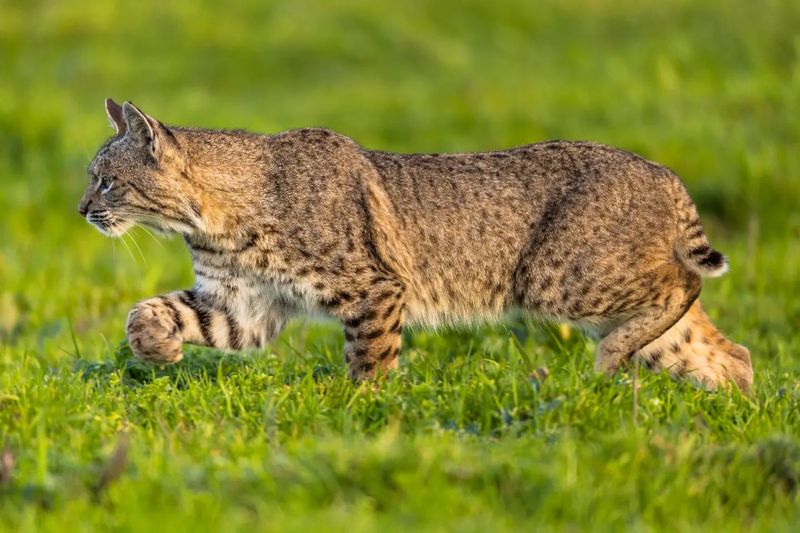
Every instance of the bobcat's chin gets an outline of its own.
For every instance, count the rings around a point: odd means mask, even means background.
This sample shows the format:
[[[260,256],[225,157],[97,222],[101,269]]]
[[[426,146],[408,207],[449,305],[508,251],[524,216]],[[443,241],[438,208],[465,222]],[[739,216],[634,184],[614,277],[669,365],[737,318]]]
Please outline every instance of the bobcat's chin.
[[[98,226],[96,226],[103,234],[109,237],[114,238],[118,238],[124,235],[129,230],[133,227],[134,223],[129,221],[120,221],[115,224],[105,228]]]
[[[134,222],[120,218],[106,211],[107,212],[94,212],[90,213],[86,216],[86,220],[99,231],[106,236],[114,238],[120,237],[128,231],[134,224]]]

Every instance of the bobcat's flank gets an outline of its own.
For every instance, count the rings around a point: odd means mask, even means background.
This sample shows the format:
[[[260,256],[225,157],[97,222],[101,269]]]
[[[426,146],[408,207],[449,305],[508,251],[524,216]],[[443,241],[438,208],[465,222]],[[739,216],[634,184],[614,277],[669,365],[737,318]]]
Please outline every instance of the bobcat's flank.
[[[195,287],[142,301],[134,306],[127,320],[127,335],[134,354],[148,362],[173,363],[181,359],[183,342],[234,350],[264,346],[293,314],[319,310],[342,320],[351,377],[364,378],[397,367],[403,326],[411,322],[426,325],[493,320],[514,309],[576,323],[600,335],[595,368],[611,373],[635,355],[654,368],[689,377],[711,389],[730,379],[746,390],[753,380],[749,352],[719,334],[699,307],[701,276],[719,276],[727,270],[726,258],[710,246],[692,202],[680,179],[669,169],[625,151],[589,142],[548,141],[497,152],[407,155],[368,150],[347,137],[325,129],[304,129],[269,135],[165,126],[127,102],[121,106],[107,99],[106,111],[117,132],[99,151],[87,170],[91,181],[78,210],[106,235],[120,236],[135,224],[182,234],[194,260]]]

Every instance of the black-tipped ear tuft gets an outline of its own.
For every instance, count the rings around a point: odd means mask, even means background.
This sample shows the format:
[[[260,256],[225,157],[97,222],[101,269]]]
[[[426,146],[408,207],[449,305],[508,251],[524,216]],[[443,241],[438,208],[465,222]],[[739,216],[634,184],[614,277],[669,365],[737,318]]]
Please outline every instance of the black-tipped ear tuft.
[[[126,125],[123,113],[122,107],[110,98],[106,98],[105,101],[105,110],[111,125],[115,130],[117,134],[123,134],[126,129]]]

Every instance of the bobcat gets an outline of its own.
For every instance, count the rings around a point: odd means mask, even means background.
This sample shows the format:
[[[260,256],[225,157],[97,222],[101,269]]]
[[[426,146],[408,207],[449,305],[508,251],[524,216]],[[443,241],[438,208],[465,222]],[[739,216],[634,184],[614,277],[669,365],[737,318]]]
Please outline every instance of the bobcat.
[[[514,309],[575,323],[600,335],[595,367],[610,374],[635,356],[654,369],[667,369],[674,377],[687,376],[709,389],[731,380],[746,390],[753,380],[749,351],[725,339],[711,324],[697,301],[703,276],[719,276],[728,269],[725,257],[710,246],[695,208],[680,179],[667,168],[622,150],[588,142],[552,141],[487,153],[401,154],[367,150],[348,137],[325,129],[301,129],[270,135],[166,126],[128,102],[121,106],[109,99],[104,106],[116,134],[103,145],[88,168],[89,185],[80,203],[79,213],[106,235],[118,237],[137,224],[182,235],[193,259],[196,282],[192,289],[165,294],[134,305],[125,327],[132,351],[142,359],[160,364],[180,361],[183,342],[233,350],[265,346],[294,314],[317,310],[342,320],[345,338],[345,356],[351,377],[362,380],[397,367],[403,326],[409,323],[428,325],[493,320]]]

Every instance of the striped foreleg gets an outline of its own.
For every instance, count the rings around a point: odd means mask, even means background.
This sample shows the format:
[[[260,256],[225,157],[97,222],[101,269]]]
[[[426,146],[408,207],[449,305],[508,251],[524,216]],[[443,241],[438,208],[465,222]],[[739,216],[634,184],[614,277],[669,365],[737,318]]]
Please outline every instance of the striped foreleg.
[[[404,286],[398,281],[387,280],[376,284],[364,292],[364,297],[358,302],[351,306],[347,315],[342,317],[345,336],[345,358],[349,365],[349,375],[356,380],[374,377],[377,372],[384,373],[397,368],[404,320]]]
[[[279,306],[260,311],[258,316],[245,316],[236,310],[237,306],[216,299],[195,290],[173,292],[143,301],[135,305],[128,316],[126,327],[127,337],[132,350],[137,357],[150,362],[162,364],[174,363],[182,360],[182,343],[193,344],[234,351],[250,348],[261,348],[279,332],[287,318]]]

